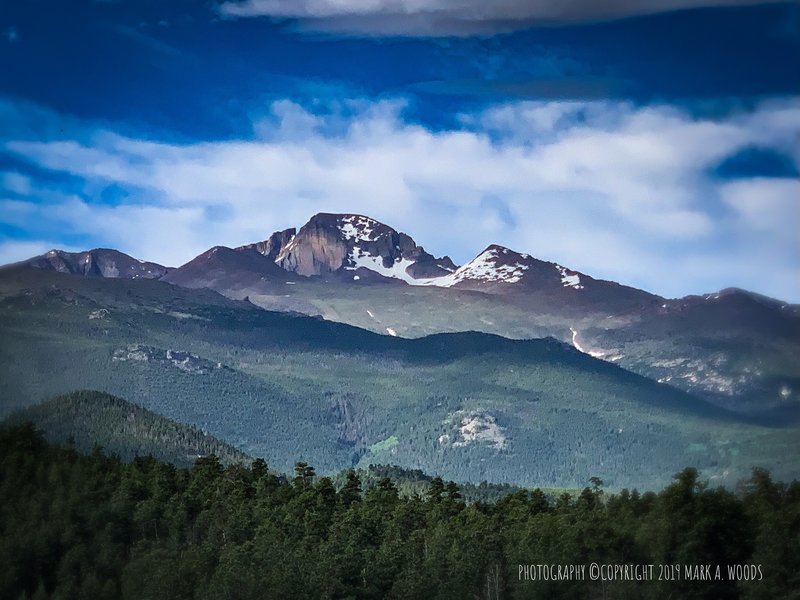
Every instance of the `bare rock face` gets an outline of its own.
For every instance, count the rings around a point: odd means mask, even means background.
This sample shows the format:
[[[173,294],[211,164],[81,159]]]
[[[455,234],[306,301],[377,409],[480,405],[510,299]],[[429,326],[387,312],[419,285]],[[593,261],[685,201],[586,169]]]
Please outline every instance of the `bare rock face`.
[[[296,235],[296,228],[290,228],[285,230],[273,233],[267,240],[239,247],[237,250],[243,250],[252,249],[256,251],[274,262],[281,251]]]
[[[319,214],[314,217],[300,229],[296,236],[282,248],[275,260],[278,265],[287,270],[304,276],[321,275],[336,271],[344,265],[350,249],[340,226],[340,215]]]
[[[57,250],[52,250],[43,255],[31,259],[27,262],[32,267],[92,277],[138,279],[160,279],[170,270],[166,267],[155,263],[141,261],[113,249],[96,249],[83,252],[73,253]]]
[[[458,268],[448,256],[437,258],[425,253],[420,255],[415,262],[405,270],[413,279],[427,279],[445,276],[453,272]]]
[[[371,218],[360,215],[319,213],[310,219],[276,256],[275,262],[284,269],[305,276],[322,275],[348,269],[369,268],[382,275],[400,278],[415,277],[434,277],[446,274],[456,267],[449,258],[436,259],[415,243],[411,237]]]

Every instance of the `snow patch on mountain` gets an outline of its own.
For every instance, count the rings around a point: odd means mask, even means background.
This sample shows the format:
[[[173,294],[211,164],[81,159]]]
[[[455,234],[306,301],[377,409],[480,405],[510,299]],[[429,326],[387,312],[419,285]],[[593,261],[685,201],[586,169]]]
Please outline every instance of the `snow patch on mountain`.
[[[298,239],[296,235],[292,235],[288,241],[281,249],[276,256],[274,260],[275,263],[278,264],[287,257],[290,252],[296,247]]]
[[[503,263],[500,255],[508,255],[510,250],[494,247],[486,250],[470,262],[457,269],[451,274],[439,277],[423,279],[412,279],[408,282],[414,285],[430,285],[440,287],[451,287],[462,281],[469,280],[475,280],[489,282],[518,283],[530,266],[518,261]],[[523,259],[528,259],[528,255],[518,255]]]
[[[371,218],[355,215],[352,215],[341,218],[340,230],[345,239],[359,241],[375,241],[379,236],[373,237],[375,226],[379,223]]]
[[[587,354],[595,358],[603,358],[607,353],[603,351],[592,350],[584,347],[579,343],[578,338],[578,331],[571,327],[570,326],[570,330],[572,334],[572,343],[575,348],[580,352]]]
[[[374,256],[364,251],[360,247],[355,246],[349,256],[352,265],[343,267],[349,270],[355,270],[362,267],[375,272],[385,277],[389,277],[399,279],[411,283],[422,280],[416,280],[407,273],[406,269],[413,264],[413,261],[406,259],[398,259],[389,267],[384,266],[383,258],[379,256]]]
[[[406,270],[415,262],[408,259],[398,259],[391,266],[386,267],[381,257],[372,255],[362,250],[359,246],[355,246],[349,256],[350,263],[345,269],[353,270],[364,267],[383,276],[401,280],[411,285],[422,286],[451,287],[462,281],[473,280],[488,282],[518,283],[530,266],[520,261],[504,262],[500,255],[515,254],[506,249],[494,247],[486,250],[470,262],[447,275],[427,278],[414,278]],[[528,255],[520,254],[521,259],[528,259]]]
[[[579,290],[585,287],[581,284],[580,275],[573,271],[571,271],[560,265],[556,265],[556,269],[558,270],[561,277],[561,282],[563,287],[570,287]]]
[[[499,263],[500,251],[496,248],[492,248],[485,251],[475,259],[455,272],[452,276],[454,284],[466,279],[480,280],[490,282],[498,282],[515,283],[521,280],[522,276],[529,266],[519,262],[507,264]],[[508,253],[508,249],[503,249],[504,254]]]

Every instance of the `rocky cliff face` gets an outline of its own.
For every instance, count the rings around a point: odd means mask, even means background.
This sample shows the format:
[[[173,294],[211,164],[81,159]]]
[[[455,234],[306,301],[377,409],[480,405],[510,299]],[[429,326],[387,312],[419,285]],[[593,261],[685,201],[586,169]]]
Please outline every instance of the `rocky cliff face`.
[[[284,269],[305,276],[321,275],[347,270],[370,269],[382,275],[396,277],[401,279],[442,276],[456,268],[448,257],[438,259],[429,254],[409,236],[366,216],[356,215],[320,213],[311,218],[281,249],[276,255],[275,262]]]
[[[296,234],[296,228],[290,228],[285,230],[273,233],[267,240],[260,242],[239,247],[235,250],[247,250],[251,249],[256,251],[274,262],[280,252],[285,246],[289,244]]]
[[[277,255],[275,260],[278,265],[287,270],[305,276],[320,275],[330,273],[339,269],[343,266],[350,250],[342,231],[337,225],[338,220],[335,215],[317,215],[301,228],[295,237],[284,246]]]

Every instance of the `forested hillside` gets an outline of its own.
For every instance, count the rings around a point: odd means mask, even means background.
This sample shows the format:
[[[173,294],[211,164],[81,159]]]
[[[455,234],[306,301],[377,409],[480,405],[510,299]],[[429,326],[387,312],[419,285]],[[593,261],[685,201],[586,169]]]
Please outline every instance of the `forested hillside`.
[[[193,427],[174,421],[120,398],[99,392],[86,390],[57,397],[17,412],[0,424],[6,427],[30,423],[52,445],[76,450],[82,453],[101,452],[107,455],[116,456],[126,462],[150,456],[178,467],[191,467],[198,458],[214,454],[224,466],[236,463],[249,463],[254,459],[224,442]],[[388,477],[394,482],[400,495],[406,497],[424,494],[435,477],[419,470],[410,470],[394,465],[370,465],[355,471],[364,488],[376,485],[381,479]],[[496,484],[484,481],[479,484],[459,483],[459,490],[466,502],[496,500],[520,488],[509,484]],[[349,470],[332,475],[332,481],[338,490],[348,483]],[[553,488],[546,490],[550,498],[566,490]]]
[[[465,504],[456,486],[434,478],[423,495],[401,498],[391,478],[383,478],[363,493],[357,475],[351,474],[338,492],[328,477],[316,477],[312,466],[298,463],[294,479],[288,482],[271,474],[263,461],[225,467],[213,456],[202,458],[190,469],[181,469],[146,457],[127,463],[95,453],[87,456],[68,449],[51,448],[28,426],[0,429],[0,597],[14,599],[206,599],[433,598],[438,599],[555,598],[770,598],[795,598],[800,585],[800,484],[775,484],[765,471],[757,471],[734,492],[707,487],[692,468],[681,471],[661,493],[628,492],[608,496],[596,480],[576,497],[566,494],[551,502],[541,490],[519,490],[494,503]],[[520,581],[520,565],[587,565],[592,564],[655,564],[654,579],[658,578],[660,564],[683,565],[720,565],[725,576],[721,580],[627,581]],[[756,581],[730,580],[728,565],[754,565]]]
[[[105,452],[115,454],[127,461],[148,455],[179,466],[191,466],[198,457],[213,454],[219,457],[224,464],[249,460],[248,456],[230,445],[191,426],[180,424],[120,398],[95,391],[81,391],[58,397],[19,411],[8,418],[5,423],[11,425],[29,422],[42,431],[49,442],[58,445],[67,444],[82,452],[89,452],[98,444]]]

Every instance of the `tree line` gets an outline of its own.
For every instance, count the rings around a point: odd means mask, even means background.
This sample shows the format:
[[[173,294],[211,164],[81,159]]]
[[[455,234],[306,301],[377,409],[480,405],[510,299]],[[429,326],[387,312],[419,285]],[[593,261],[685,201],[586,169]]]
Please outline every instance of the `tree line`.
[[[29,423],[0,430],[0,599],[218,599],[309,598],[392,599],[603,598],[796,598],[800,587],[800,483],[775,483],[765,470],[757,470],[734,490],[710,488],[691,467],[680,472],[663,491],[606,493],[596,477],[579,493],[553,496],[540,490],[517,489],[491,502],[466,502],[458,485],[433,477],[423,492],[404,497],[389,475],[365,484],[356,472],[346,472],[337,480],[317,476],[312,465],[297,463],[293,476],[276,475],[263,460],[225,466],[215,455],[202,457],[190,468],[182,469],[146,456],[127,463],[96,448],[91,454],[50,446]],[[591,564],[722,565],[727,577],[714,581],[540,581],[520,581],[521,565],[587,565]],[[758,565],[760,576],[753,580],[727,578],[728,565]]]

